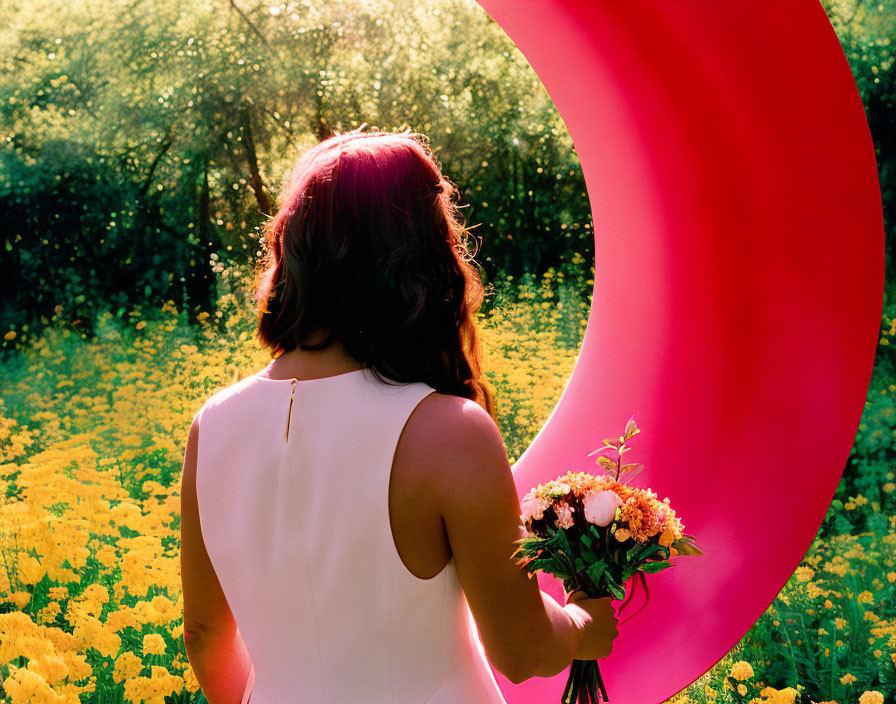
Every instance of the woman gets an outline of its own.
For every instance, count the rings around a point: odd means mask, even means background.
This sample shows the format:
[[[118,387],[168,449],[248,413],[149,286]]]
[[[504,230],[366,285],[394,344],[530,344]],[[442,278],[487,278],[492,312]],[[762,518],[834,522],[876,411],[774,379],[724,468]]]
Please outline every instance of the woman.
[[[559,674],[574,659],[606,657],[617,630],[610,599],[589,599],[577,590],[563,608],[510,559],[520,530],[520,506],[504,444],[495,421],[493,396],[482,377],[474,316],[484,298],[481,282],[466,251],[466,230],[451,199],[457,191],[440,172],[425,137],[417,133],[362,132],[362,127],[318,143],[299,159],[264,234],[265,256],[256,280],[260,340],[276,357],[267,367],[211,396],[195,416],[186,448],[182,491],[182,566],[185,648],[202,689],[211,704],[321,703],[490,704],[504,702],[488,662],[513,682]]]

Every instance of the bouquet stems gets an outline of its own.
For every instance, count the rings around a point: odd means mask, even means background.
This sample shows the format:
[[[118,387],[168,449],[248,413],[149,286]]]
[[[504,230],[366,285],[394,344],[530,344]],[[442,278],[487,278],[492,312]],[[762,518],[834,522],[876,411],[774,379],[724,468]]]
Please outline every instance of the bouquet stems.
[[[561,704],[600,704],[609,701],[597,660],[584,661],[580,660],[573,660],[570,669],[570,674],[561,699]],[[598,695],[598,686],[600,691]]]

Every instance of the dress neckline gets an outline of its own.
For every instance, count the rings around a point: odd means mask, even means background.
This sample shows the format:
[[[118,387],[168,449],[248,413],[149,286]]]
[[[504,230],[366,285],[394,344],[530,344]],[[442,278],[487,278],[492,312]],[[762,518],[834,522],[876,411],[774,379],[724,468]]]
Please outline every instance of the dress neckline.
[[[260,375],[264,369],[250,376],[252,378],[268,382],[281,383],[287,383],[291,384],[296,383],[305,384],[313,382],[319,382],[338,379],[343,377],[347,377],[361,373],[367,370],[367,366],[362,368],[334,375],[309,379],[288,378],[284,379],[276,379]]]

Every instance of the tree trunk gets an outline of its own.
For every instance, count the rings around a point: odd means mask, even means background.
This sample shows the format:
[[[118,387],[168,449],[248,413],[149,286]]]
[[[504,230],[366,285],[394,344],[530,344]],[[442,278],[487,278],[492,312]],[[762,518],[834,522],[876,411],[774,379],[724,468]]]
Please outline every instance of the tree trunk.
[[[252,127],[251,115],[247,107],[241,111],[241,122],[243,141],[246,153],[250,175],[250,185],[253,190],[259,210],[265,215],[270,215],[271,211],[269,199],[265,191],[265,184],[260,174]]]

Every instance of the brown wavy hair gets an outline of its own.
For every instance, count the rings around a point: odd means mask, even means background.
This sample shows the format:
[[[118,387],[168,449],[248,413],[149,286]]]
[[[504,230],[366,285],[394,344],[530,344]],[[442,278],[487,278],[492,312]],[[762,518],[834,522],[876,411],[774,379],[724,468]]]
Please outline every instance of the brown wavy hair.
[[[456,201],[457,187],[442,174],[425,135],[406,129],[401,132],[362,131],[366,123],[351,132],[333,134],[304,152],[295,164],[278,199],[276,215],[265,224],[262,238],[263,256],[254,278],[258,320],[257,339],[276,356],[297,347],[318,351],[340,340],[348,354],[360,361],[385,383],[423,381],[439,392],[474,400],[496,419],[493,386],[483,377],[482,350],[474,317],[485,298],[478,265],[468,249],[469,232]],[[318,329],[327,330],[327,337],[317,345],[302,344],[311,332]]]

